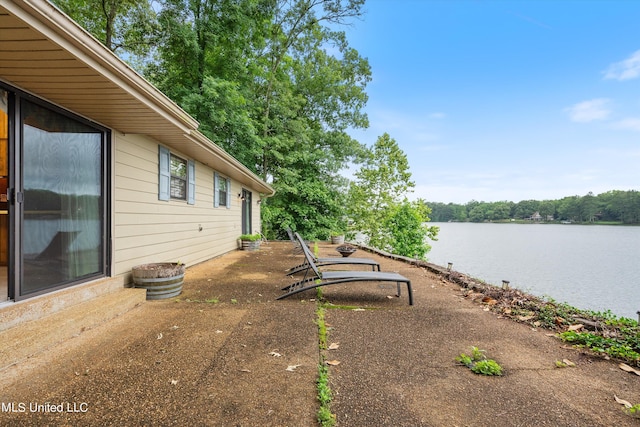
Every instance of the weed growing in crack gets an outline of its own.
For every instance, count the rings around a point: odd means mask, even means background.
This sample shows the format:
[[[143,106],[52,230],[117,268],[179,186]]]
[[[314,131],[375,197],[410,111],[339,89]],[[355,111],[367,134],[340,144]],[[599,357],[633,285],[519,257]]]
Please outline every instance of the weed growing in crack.
[[[327,349],[327,329],[325,321],[326,303],[323,298],[321,289],[317,287],[317,298],[316,321],[318,328],[318,337],[319,357],[317,385],[318,399],[320,406],[317,415],[319,424],[323,427],[330,427],[334,426],[336,422],[335,415],[331,413],[330,406],[332,399],[332,393],[329,386],[329,369],[325,362],[325,357],[324,353]]]
[[[485,351],[474,346],[470,355],[462,353],[454,360],[468,367],[473,373],[489,376],[501,376],[503,373],[503,369],[495,360],[487,359],[484,353]]]

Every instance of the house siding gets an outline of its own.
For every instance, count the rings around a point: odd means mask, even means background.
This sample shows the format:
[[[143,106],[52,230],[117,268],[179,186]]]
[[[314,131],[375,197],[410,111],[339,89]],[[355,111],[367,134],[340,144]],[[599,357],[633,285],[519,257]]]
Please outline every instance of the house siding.
[[[171,262],[180,261],[189,266],[223,254],[238,248],[238,238],[241,233],[241,200],[236,196],[244,187],[253,192],[252,223],[255,231],[260,229],[260,207],[256,202],[260,198],[256,190],[231,179],[231,207],[214,207],[213,193],[214,187],[214,170],[199,162],[195,161],[195,203],[191,205],[181,200],[162,201],[158,199],[158,141],[139,135],[124,135],[115,133],[113,203],[113,263],[112,275],[128,274],[133,266],[153,262]],[[171,151],[177,155],[186,158],[183,153]]]

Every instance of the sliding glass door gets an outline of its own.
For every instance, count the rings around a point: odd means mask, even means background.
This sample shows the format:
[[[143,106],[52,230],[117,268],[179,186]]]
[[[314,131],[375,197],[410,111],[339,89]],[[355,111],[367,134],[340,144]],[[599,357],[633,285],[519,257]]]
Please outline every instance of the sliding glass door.
[[[85,124],[31,102],[23,101],[22,106],[22,135],[24,204],[23,225],[23,277],[21,294],[32,293],[101,273],[103,268],[104,195],[103,190],[103,132]]]
[[[108,263],[108,149],[109,133],[106,129],[12,89],[0,87],[0,93],[5,101],[4,113],[7,119],[6,143],[8,147],[2,151],[2,126],[0,126],[0,154],[4,153],[7,172],[4,195],[0,197],[0,216],[3,212],[1,203],[4,198],[6,206],[8,235],[5,239],[8,253],[7,292],[9,299],[19,300],[106,275]],[[0,241],[2,238],[2,221],[0,221]],[[3,177],[0,163],[0,185]],[[2,254],[0,249],[0,268],[2,263]]]

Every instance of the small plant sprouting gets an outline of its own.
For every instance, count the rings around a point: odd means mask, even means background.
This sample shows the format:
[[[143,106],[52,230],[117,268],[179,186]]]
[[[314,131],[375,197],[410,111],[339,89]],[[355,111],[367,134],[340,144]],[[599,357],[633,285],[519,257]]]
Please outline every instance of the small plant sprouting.
[[[640,418],[640,404],[636,404],[627,409],[627,412],[632,416],[636,418]]]
[[[487,359],[484,353],[485,351],[473,346],[470,356],[462,352],[455,360],[460,363],[468,367],[473,373],[489,376],[501,376],[503,373],[503,369],[495,360]]]
[[[479,374],[490,376],[502,376],[502,368],[495,360],[489,359],[485,360],[481,360],[475,363],[475,364],[471,369],[474,373]]]

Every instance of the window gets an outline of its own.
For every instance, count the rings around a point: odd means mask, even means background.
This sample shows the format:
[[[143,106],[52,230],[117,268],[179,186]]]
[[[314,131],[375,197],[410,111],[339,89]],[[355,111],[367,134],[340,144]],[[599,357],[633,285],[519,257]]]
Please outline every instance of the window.
[[[170,197],[177,199],[186,200],[187,196],[187,162],[184,160],[172,154],[170,156]]]
[[[231,180],[228,178],[221,177],[218,173],[214,173],[214,207],[224,206],[227,208],[231,208]]]
[[[185,160],[173,154],[165,147],[159,146],[159,200],[167,201],[171,199],[185,200],[190,204],[195,204],[195,162],[191,160]]]
[[[227,181],[224,179],[219,179],[218,182],[218,187],[217,189],[220,202],[220,206],[226,206],[227,204],[227,194],[228,190],[227,185]]]

